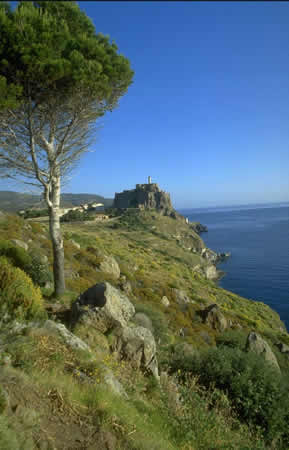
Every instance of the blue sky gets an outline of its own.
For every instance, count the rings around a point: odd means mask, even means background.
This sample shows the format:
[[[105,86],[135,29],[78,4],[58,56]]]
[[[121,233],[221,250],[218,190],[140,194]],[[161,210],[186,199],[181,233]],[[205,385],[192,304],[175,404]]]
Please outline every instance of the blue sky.
[[[175,208],[289,201],[289,2],[102,2],[80,2],[80,6],[93,21],[97,31],[108,34],[116,41],[120,52],[130,59],[135,75],[133,84],[121,100],[118,109],[102,118],[102,128],[97,134],[92,153],[84,156],[70,184],[65,187],[65,192],[80,192],[95,193],[110,197],[124,189],[133,188],[135,184],[145,182],[148,175],[171,195]],[[1,182],[0,189],[9,188]]]

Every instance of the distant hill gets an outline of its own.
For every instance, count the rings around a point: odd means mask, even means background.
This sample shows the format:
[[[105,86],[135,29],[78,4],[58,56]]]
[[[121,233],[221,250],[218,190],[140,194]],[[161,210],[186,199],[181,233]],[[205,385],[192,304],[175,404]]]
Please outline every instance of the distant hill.
[[[0,210],[11,212],[16,212],[20,210],[34,207],[35,208],[45,208],[46,206],[45,202],[41,198],[41,196],[32,194],[22,193],[11,191],[0,191]],[[87,193],[79,194],[65,193],[61,195],[61,207],[67,207],[67,208],[80,205],[80,204],[87,203],[95,201],[101,203],[106,207],[112,206],[113,199],[108,199],[96,194],[85,194]]]

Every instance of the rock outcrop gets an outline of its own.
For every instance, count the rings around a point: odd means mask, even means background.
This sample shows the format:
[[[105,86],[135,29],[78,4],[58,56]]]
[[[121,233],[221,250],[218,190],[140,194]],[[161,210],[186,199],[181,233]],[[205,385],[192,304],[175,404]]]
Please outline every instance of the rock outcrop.
[[[161,300],[161,304],[166,307],[170,306],[170,302],[166,296],[163,296]]]
[[[215,280],[219,277],[218,272],[216,268],[213,264],[212,264],[204,268],[204,272],[206,279],[211,280]]]
[[[164,214],[167,215],[171,214],[173,211],[170,195],[164,191],[162,191],[156,183],[149,183],[147,184],[137,184],[135,189],[129,190],[125,190],[121,193],[116,193],[115,195],[113,207],[120,209],[134,208],[145,209],[155,209]]]
[[[191,303],[194,303],[194,301],[187,295],[185,291],[179,289],[173,288],[173,290],[172,291],[175,297],[176,301],[179,305],[183,305]]]
[[[72,320],[74,323],[80,320],[86,323],[92,322],[95,328],[104,333],[108,330],[118,326],[125,327],[135,313],[134,307],[125,294],[108,283],[104,282],[93,286],[79,296],[77,300],[73,303],[71,311],[72,315]]]
[[[17,246],[22,248],[27,251],[28,249],[28,244],[25,242],[18,239],[13,239],[12,238],[11,243]]]
[[[208,228],[204,225],[200,224],[202,223],[197,222],[196,223],[190,224],[190,228],[198,234],[205,232],[208,232]]]
[[[98,269],[102,272],[104,272],[110,274],[113,278],[118,279],[119,279],[120,275],[120,269],[118,264],[114,257],[110,256],[103,256],[103,260],[100,263],[98,267]]]
[[[269,345],[260,335],[255,332],[250,332],[247,338],[246,346],[246,350],[248,351],[252,351],[260,355],[280,372],[280,368],[276,357]]]
[[[149,329],[139,326],[134,327],[117,328],[114,332],[115,340],[113,350],[117,352],[121,358],[131,361],[132,366],[137,369],[141,369],[152,373],[157,379],[159,378],[158,371],[158,366],[156,354],[156,345],[154,337],[152,333]]]
[[[222,312],[217,304],[212,304],[203,310],[199,312],[203,320],[203,322],[212,328],[220,332],[221,332],[225,331],[227,327],[228,329],[228,324],[226,319]]]
[[[281,354],[282,353],[288,356],[289,358],[289,346],[281,342],[278,342],[276,345],[276,346],[279,350]]]

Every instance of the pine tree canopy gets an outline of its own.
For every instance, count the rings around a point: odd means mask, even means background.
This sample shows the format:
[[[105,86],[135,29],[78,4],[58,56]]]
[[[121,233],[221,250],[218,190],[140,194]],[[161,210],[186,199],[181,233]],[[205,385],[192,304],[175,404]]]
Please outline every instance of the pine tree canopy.
[[[5,1],[0,5],[0,107],[13,103],[15,96],[20,100],[31,99],[38,104],[44,102],[51,96],[57,95],[63,98],[81,90],[92,99],[102,105],[104,111],[113,109],[132,81],[133,74],[128,59],[118,53],[118,49],[115,43],[110,41],[109,37],[95,32],[94,26],[90,19],[80,9],[76,2],[56,1],[24,2],[20,1],[13,12]]]

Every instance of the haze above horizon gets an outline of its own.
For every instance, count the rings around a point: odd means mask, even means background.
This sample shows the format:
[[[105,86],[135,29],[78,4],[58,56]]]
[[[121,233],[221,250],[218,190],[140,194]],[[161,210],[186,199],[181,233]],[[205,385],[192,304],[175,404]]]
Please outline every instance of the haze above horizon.
[[[289,36],[289,4],[285,2],[79,2],[80,7],[92,19],[97,31],[110,35],[124,55],[128,57],[135,72],[134,82],[120,102],[119,108],[102,119],[103,128],[98,132],[92,151],[84,156],[70,183],[64,187],[63,192],[94,193],[110,198],[117,192],[134,188],[136,183],[145,183],[148,175],[164,190],[170,193],[174,206],[179,209],[205,207],[287,202],[289,198],[289,124],[289,60],[288,56]],[[0,190],[24,190],[1,179]]]

